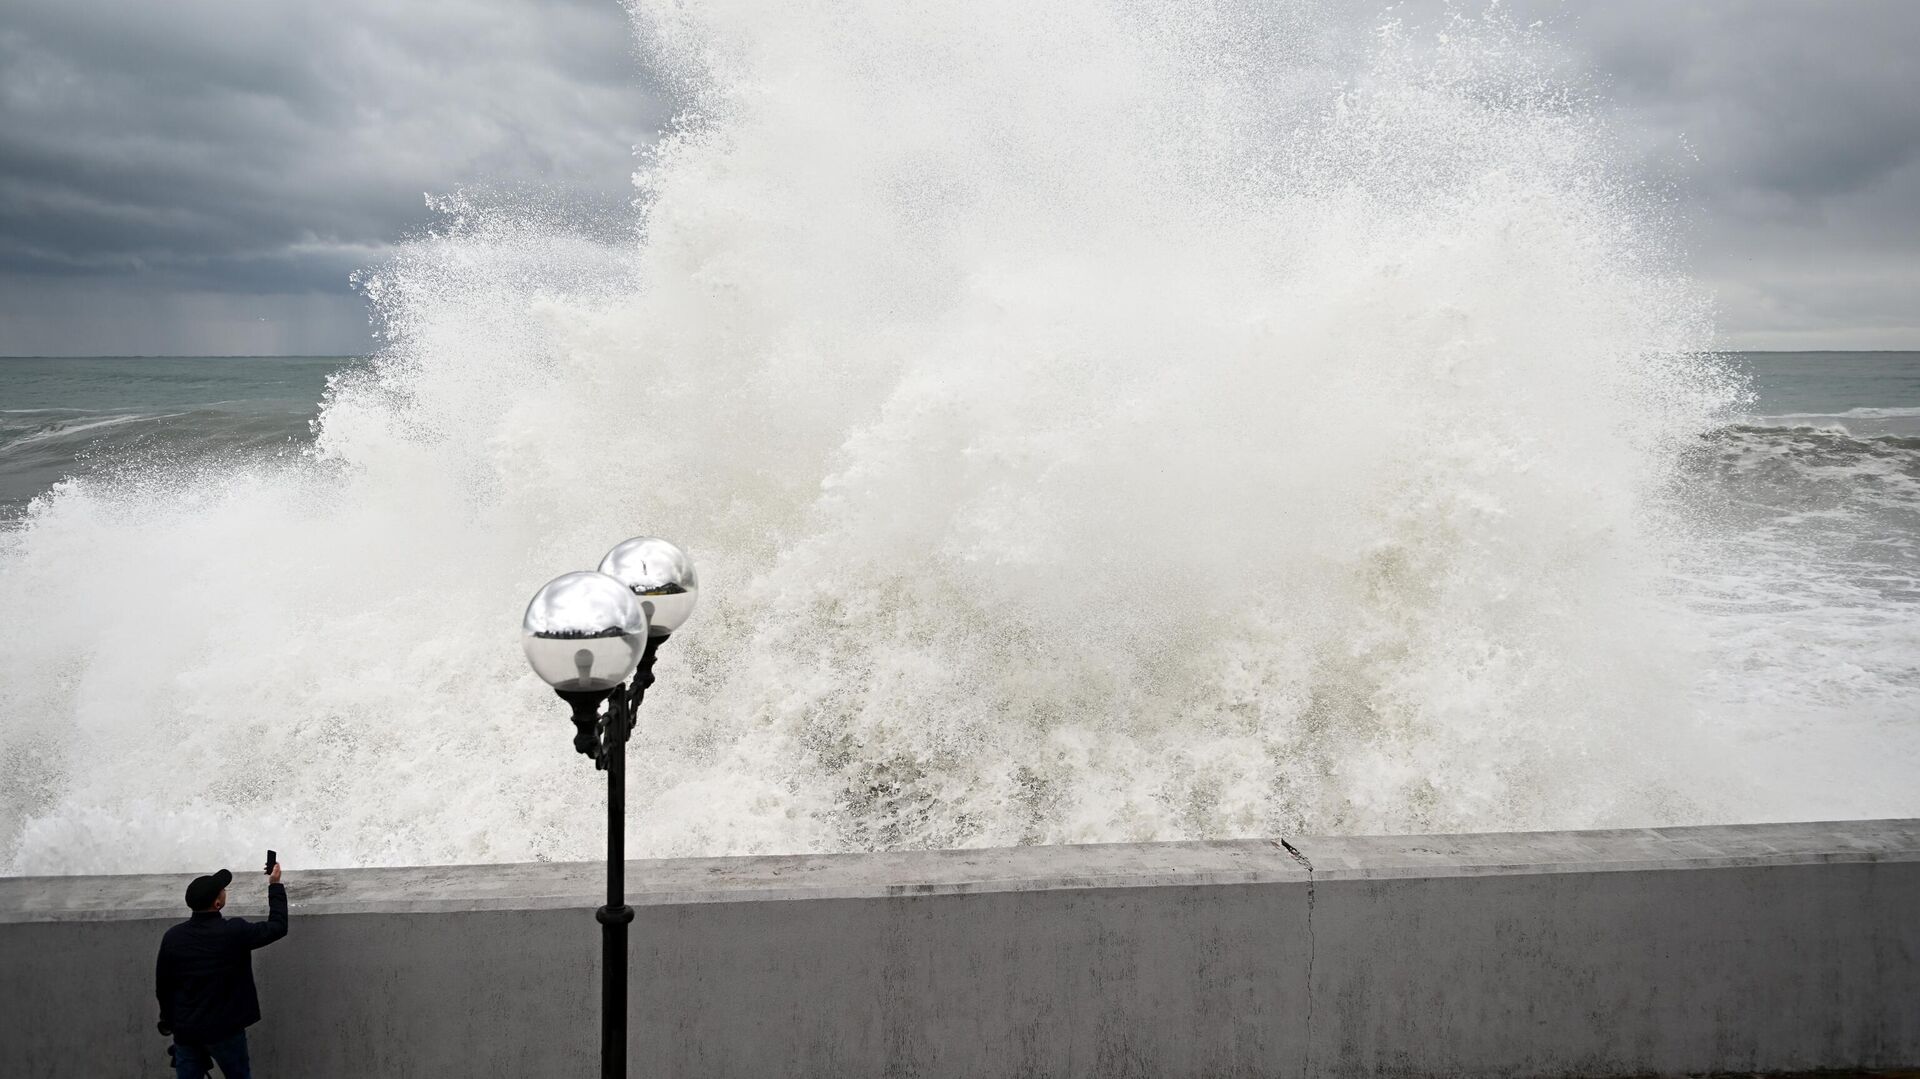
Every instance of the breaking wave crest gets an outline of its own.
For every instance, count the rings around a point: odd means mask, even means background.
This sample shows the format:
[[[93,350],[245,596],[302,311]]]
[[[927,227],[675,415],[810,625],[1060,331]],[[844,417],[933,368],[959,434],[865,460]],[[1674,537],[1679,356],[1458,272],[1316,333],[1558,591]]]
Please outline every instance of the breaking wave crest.
[[[291,865],[593,858],[599,848],[601,786],[570,749],[561,708],[524,669],[513,632],[526,595],[632,533],[671,535],[700,561],[705,606],[667,648],[632,751],[630,851],[650,855],[1645,823],[1782,815],[1887,797],[1871,785],[1813,800],[1743,774],[1711,695],[1710,611],[1678,594],[1674,567],[1714,552],[1714,522],[1690,517],[1702,440],[1744,405],[1743,388],[1708,356],[1705,306],[1672,266],[1654,200],[1619,179],[1593,115],[1528,62],[1536,43],[1498,20],[1356,37],[1311,10],[1253,5],[1174,13],[1093,0],[921,10],[853,0],[774,14],[760,4],[638,5],[642,39],[684,108],[641,174],[641,218],[629,243],[451,199],[443,228],[364,280],[391,336],[375,363],[335,379],[305,455],[69,482],[1,538],[1,855],[20,873],[212,865],[275,836]]]

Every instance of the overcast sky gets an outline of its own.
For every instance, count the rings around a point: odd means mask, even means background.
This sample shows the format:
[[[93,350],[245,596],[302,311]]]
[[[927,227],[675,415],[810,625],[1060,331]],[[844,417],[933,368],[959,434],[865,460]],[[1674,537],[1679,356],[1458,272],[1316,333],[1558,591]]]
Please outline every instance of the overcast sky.
[[[635,57],[624,11],[615,0],[342,0],[321,4],[247,0],[8,0],[0,14],[0,354],[354,354],[370,347],[366,311],[347,278],[432,219],[423,196],[469,185],[541,190],[570,204],[616,211],[632,197],[633,149],[650,141],[667,115]],[[1735,348],[1920,348],[1920,3],[1903,0],[1517,0],[1524,14],[1547,16],[1571,63],[1591,76],[1646,172],[1679,180],[1684,238],[1696,275],[1717,293],[1723,344]]]

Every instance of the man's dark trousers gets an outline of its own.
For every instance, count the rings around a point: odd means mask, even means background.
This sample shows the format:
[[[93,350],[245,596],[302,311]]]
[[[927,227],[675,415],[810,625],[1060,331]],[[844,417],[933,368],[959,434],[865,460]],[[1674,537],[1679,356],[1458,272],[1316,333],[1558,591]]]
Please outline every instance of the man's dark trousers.
[[[244,1079],[249,1075],[245,1030],[261,1017],[251,965],[251,952],[287,935],[288,909],[284,885],[272,884],[268,887],[269,920],[257,923],[238,918],[225,918],[215,911],[195,912],[190,920],[171,927],[163,939],[156,965],[156,993],[160,1006],[162,1028],[173,1035],[175,1069],[180,1079],[199,1079],[215,1063],[227,1079]]]
[[[246,1032],[242,1030],[225,1039],[201,1045],[190,1045],[177,1040],[171,1048],[177,1079],[205,1079],[210,1075],[212,1067],[217,1064],[224,1079],[251,1079]]]

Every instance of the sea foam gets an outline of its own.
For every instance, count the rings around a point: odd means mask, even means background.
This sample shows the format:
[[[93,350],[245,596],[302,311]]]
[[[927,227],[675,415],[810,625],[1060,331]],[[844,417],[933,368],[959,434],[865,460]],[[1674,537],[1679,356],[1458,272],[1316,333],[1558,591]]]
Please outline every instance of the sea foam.
[[[1742,387],[1709,359],[1706,304],[1675,267],[1658,198],[1624,180],[1594,109],[1544,76],[1535,39],[1497,19],[1359,34],[1312,8],[1232,3],[1196,11],[1087,0],[919,8],[853,0],[783,8],[731,3],[638,5],[643,52],[682,110],[643,168],[634,238],[610,244],[535,212],[501,212],[450,198],[442,227],[363,279],[390,338],[374,362],[330,387],[313,452],[296,460],[172,467],[61,484],[1,541],[0,862],[18,873],[201,868],[270,843],[302,865],[595,858],[603,840],[601,777],[572,753],[563,709],[525,669],[514,633],[528,594],[633,533],[671,536],[699,561],[704,606],[664,650],[629,761],[634,856],[1678,822],[1796,814],[1811,803],[1791,789],[1749,780],[1702,696],[1705,622],[1675,594],[1673,567],[1714,549],[1688,505],[1687,449],[1743,406]],[[1830,788],[1819,805],[1874,811],[1887,791]]]

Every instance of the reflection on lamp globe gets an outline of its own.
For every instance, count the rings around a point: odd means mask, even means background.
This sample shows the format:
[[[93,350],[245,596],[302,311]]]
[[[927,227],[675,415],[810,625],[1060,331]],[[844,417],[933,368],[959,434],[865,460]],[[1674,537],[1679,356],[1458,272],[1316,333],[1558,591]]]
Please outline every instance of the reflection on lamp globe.
[[[690,558],[682,549],[667,540],[651,537],[636,537],[623,542],[612,549],[599,565],[599,571],[622,582],[637,596],[647,616],[651,633],[660,637],[674,632],[688,619],[696,604],[698,592],[697,576]]]
[[[628,587],[618,580],[598,572],[573,572],[558,577],[544,585],[530,601],[523,619],[523,649],[534,672],[555,689],[564,692],[601,692],[622,684],[635,671],[649,633],[646,614]]]

